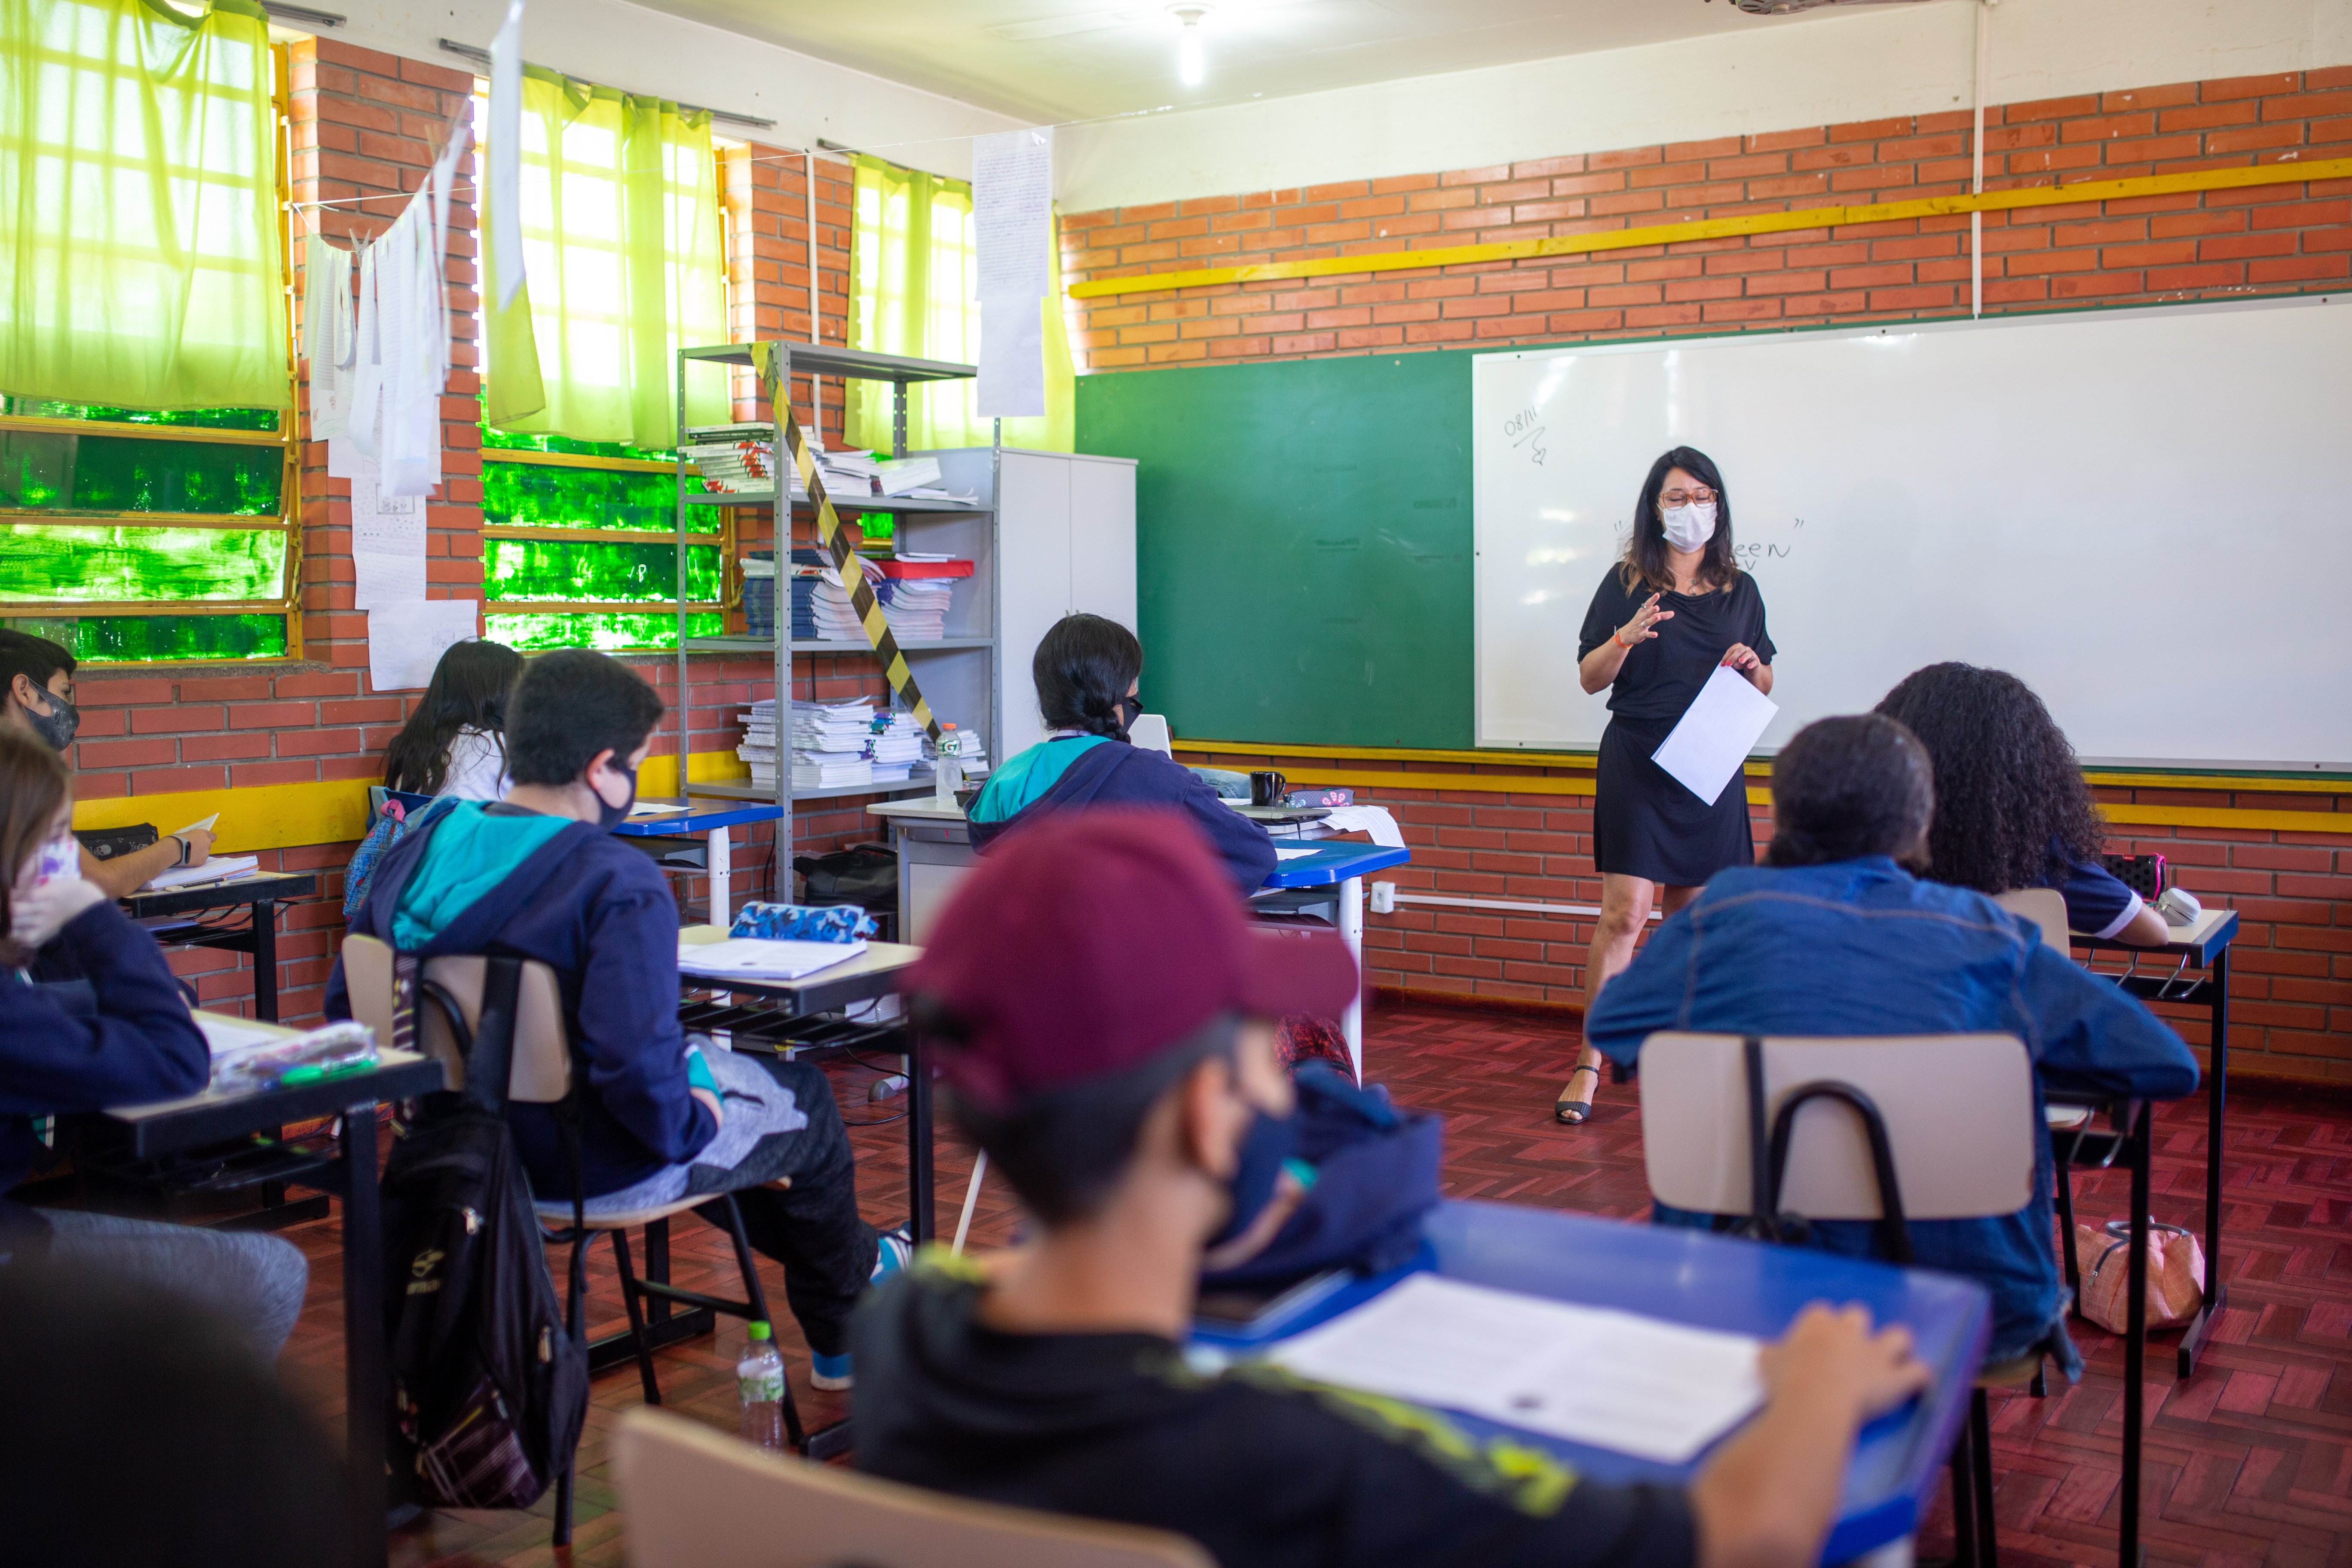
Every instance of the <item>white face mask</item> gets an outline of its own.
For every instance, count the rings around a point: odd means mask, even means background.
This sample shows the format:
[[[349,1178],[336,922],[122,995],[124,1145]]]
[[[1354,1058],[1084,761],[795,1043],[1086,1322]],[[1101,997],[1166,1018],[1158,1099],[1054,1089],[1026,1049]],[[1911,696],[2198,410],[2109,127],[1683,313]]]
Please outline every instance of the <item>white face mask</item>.
[[[79,841],[68,832],[44,844],[36,858],[33,884],[37,887],[57,879],[79,877]]]
[[[1717,506],[1713,501],[1663,509],[1662,517],[1664,538],[1673,549],[1684,552],[1696,551],[1712,538],[1716,527]]]

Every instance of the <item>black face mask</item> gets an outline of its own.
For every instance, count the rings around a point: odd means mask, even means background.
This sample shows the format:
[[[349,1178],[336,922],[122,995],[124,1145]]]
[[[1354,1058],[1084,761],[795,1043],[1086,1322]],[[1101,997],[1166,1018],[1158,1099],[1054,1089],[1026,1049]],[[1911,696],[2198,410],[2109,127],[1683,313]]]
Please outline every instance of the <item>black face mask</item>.
[[[1143,710],[1139,697],[1130,695],[1118,700],[1115,709],[1122,730],[1131,729],[1142,715]]]
[[[29,708],[22,708],[26,719],[37,735],[54,750],[62,752],[71,742],[78,730],[79,716],[76,705],[53,692],[44,690],[40,694],[48,704],[49,711],[47,715],[35,712]]]
[[[591,793],[596,795],[599,812],[598,825],[602,830],[610,831],[628,816],[635,803],[637,784],[637,772],[634,769],[625,769],[616,763],[607,763],[608,770],[628,779],[629,788],[627,799],[619,806],[611,805],[592,785]]]
[[[1282,1169],[1294,1152],[1297,1128],[1295,1115],[1279,1117],[1257,1110],[1240,1150],[1237,1166],[1226,1183],[1233,1205],[1225,1223],[1206,1245],[1213,1248],[1234,1238],[1256,1220],[1273,1197]]]

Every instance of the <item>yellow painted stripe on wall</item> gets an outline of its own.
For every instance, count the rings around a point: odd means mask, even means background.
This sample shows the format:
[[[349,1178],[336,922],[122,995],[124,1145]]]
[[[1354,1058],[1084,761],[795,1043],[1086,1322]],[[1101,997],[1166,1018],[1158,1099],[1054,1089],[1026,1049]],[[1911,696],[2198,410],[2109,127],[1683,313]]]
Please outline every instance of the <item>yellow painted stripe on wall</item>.
[[[72,826],[80,831],[149,824],[164,834],[218,812],[215,848],[224,854],[352,842],[365,835],[369,781],[316,782],[76,801]],[[688,783],[749,779],[749,769],[730,752],[692,753],[688,771]],[[649,757],[640,771],[639,791],[649,797],[677,794],[674,757]]]

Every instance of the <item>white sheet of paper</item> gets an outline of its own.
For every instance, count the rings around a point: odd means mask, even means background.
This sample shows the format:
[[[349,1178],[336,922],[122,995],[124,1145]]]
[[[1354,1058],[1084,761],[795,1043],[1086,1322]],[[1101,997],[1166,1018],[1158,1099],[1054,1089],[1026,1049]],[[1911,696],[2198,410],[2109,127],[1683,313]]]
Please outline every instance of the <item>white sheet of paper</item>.
[[[242,1026],[214,1016],[199,1013],[195,1016],[195,1022],[207,1042],[211,1055],[216,1058],[225,1055],[276,1043],[285,1037],[275,1031]]]
[[[1729,782],[1738,776],[1749,752],[1777,713],[1777,706],[1739,673],[1719,665],[1652,759],[1710,806],[1718,801]]]
[[[234,879],[257,870],[258,856],[213,856],[200,865],[165,869],[142,885],[146,890],[163,890],[196,884]]]
[[[751,938],[731,938],[716,942],[694,943],[680,942],[677,963],[683,971],[705,977],[776,980],[797,979],[854,958],[866,951],[866,942],[862,939],[845,942],[785,941]]]
[[[1034,416],[1045,413],[1041,300],[1046,289],[1051,237],[1052,131],[1040,127],[977,137],[973,143],[973,214],[982,327],[975,409],[982,417]]]
[[[374,606],[367,612],[371,684],[373,691],[421,689],[427,685],[442,653],[452,645],[478,636],[480,606],[478,600],[421,600]]]
[[[359,456],[352,478],[352,547],[355,574],[354,608],[373,610],[425,599],[426,502],[419,497],[389,496],[383,494],[377,460]]]
[[[1752,1337],[1696,1329],[1610,1310],[1569,1304],[1423,1274],[1412,1276],[1369,1302],[1276,1347],[1270,1359],[1304,1378],[1458,1411],[1564,1439],[1666,1463],[1685,1463],[1760,1406],[1764,1392],[1755,1364],[1760,1342]]]
[[[1318,852],[1318,847],[1288,847],[1277,846],[1276,849],[1278,861],[1295,859],[1313,855]]]
[[[523,64],[521,44],[524,0],[511,0],[505,19],[491,44],[488,152],[490,247],[494,290],[500,310],[509,306],[525,279],[522,237],[519,202],[520,94]]]
[[[1334,832],[1367,831],[1376,846],[1399,848],[1406,847],[1401,829],[1388,808],[1365,805],[1329,808],[1328,814],[1319,824]]]
[[[174,836],[195,830],[210,832],[217,821],[220,813],[216,812],[182,828],[173,830]]]

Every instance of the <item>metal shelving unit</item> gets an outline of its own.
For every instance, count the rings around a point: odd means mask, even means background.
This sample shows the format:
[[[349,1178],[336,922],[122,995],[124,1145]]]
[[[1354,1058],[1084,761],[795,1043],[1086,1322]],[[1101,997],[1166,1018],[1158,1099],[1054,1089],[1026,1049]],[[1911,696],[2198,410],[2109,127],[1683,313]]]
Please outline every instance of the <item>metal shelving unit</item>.
[[[789,503],[789,481],[764,490],[716,494],[688,489],[690,463],[682,457],[677,461],[677,688],[679,791],[686,795],[693,702],[688,659],[693,655],[772,655],[776,775],[772,792],[736,783],[695,784],[692,795],[738,800],[773,800],[784,815],[779,826],[779,876],[788,876],[795,801],[902,795],[932,788],[931,783],[837,786],[794,795],[790,744],[793,655],[874,655],[866,643],[790,638],[792,535],[794,512],[813,510],[807,503]],[[1001,689],[1000,600],[996,581],[997,517],[993,507],[902,499],[835,497],[835,508],[845,519],[868,512],[897,516],[901,531],[918,530],[921,544],[969,554],[976,565],[957,619],[968,627],[966,634],[898,644],[935,715],[967,727],[984,717],[983,742],[992,746]],[[776,625],[788,635],[762,638],[736,635],[690,638],[686,635],[685,572],[688,508],[763,506],[772,508],[777,569],[775,604]],[[795,374],[887,381],[894,385],[893,457],[905,458],[908,385],[976,377],[976,366],[791,342],[774,343],[779,398],[789,401]],[[685,446],[686,375],[689,363],[754,367],[751,344],[681,348],[677,363],[677,447]],[[772,405],[769,426],[780,479],[788,473],[791,458]],[[992,480],[1002,438],[984,453]],[[993,482],[982,493],[993,500]]]

